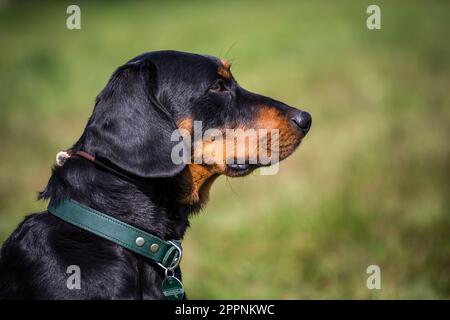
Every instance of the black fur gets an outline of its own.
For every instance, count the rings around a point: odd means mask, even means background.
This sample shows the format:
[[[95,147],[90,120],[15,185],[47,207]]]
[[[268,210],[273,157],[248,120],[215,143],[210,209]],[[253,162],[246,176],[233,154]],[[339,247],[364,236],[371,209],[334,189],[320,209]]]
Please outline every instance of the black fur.
[[[141,55],[116,70],[109,82],[97,98],[94,111],[81,137],[72,147],[73,151],[83,150],[106,162],[132,177],[135,181],[129,181],[101,168],[83,158],[71,157],[63,166],[54,168],[48,184],[38,198],[56,202],[65,199],[73,199],[164,239],[182,239],[189,224],[189,215],[200,210],[202,203],[183,204],[180,200],[188,189],[183,173],[186,165],[174,165],[170,159],[170,152],[175,142],[170,142],[170,135],[177,126],[177,121],[186,117],[204,122],[204,129],[251,121],[259,105],[272,105],[287,113],[297,111],[277,101],[245,91],[232,78],[224,79],[217,74],[218,60],[212,57],[171,51],[161,51]],[[0,298],[7,299],[163,299],[161,284],[164,274],[163,270],[152,261],[131,252],[118,245],[60,220],[47,212],[29,215],[5,242],[1,250],[0,263]],[[81,270],[81,290],[67,290],[66,283],[68,276],[66,270],[69,265],[78,265]],[[209,90],[212,85],[219,89],[219,93]],[[176,276],[181,277],[179,269]]]

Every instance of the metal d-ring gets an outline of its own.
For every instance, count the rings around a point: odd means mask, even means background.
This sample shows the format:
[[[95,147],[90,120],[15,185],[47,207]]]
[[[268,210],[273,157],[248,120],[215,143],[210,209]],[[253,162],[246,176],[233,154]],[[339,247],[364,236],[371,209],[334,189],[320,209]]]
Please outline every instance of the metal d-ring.
[[[158,262],[156,263],[159,265],[165,270],[165,274],[167,278],[168,274],[168,270],[169,271],[174,275],[174,271],[176,267],[177,268],[181,260],[182,256],[182,251],[181,247],[172,241],[168,241],[168,243],[172,244],[177,250],[178,252],[178,256],[174,259],[173,259],[171,264],[167,267],[162,264]]]
[[[166,278],[170,276],[174,276],[175,274],[174,270],[172,269],[166,268],[165,271],[165,276]]]

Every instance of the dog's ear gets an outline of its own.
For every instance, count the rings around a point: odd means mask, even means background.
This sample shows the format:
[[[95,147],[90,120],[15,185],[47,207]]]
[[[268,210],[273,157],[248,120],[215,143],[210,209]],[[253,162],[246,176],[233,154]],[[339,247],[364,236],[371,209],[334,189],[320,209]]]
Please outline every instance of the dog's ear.
[[[184,168],[185,164],[174,164],[171,158],[171,151],[176,142],[171,141],[171,133],[177,129],[175,122],[170,114],[157,100],[158,85],[157,76],[157,67],[150,61],[138,61],[129,63],[121,67],[114,73],[106,86],[97,98],[94,110],[83,135],[84,139],[85,151],[92,153],[96,158],[105,158],[120,168],[137,176],[149,178],[158,177],[168,177],[176,175]]]

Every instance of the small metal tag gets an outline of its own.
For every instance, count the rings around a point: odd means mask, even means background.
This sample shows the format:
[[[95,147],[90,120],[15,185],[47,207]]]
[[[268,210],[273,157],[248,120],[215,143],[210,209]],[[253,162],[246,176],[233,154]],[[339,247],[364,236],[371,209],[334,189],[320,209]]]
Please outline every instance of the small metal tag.
[[[162,285],[162,289],[163,293],[167,300],[180,300],[183,298],[184,294],[184,289],[182,284],[180,280],[173,276],[167,276],[163,281]]]

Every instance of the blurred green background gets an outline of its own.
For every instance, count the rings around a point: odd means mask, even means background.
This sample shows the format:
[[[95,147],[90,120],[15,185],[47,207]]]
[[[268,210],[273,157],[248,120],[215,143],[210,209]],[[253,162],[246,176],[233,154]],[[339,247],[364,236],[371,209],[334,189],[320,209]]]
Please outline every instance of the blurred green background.
[[[70,146],[79,137],[92,110],[95,96],[103,88],[114,69],[129,59],[145,51],[171,49],[216,55],[233,61],[233,74],[244,88],[273,97],[311,112],[314,120],[312,130],[296,153],[281,164],[281,171],[275,176],[260,176],[258,172],[247,178],[235,179],[220,177],[212,188],[209,205],[200,215],[194,217],[185,242],[185,256],[182,264],[185,285],[190,298],[269,298],[273,299],[346,298],[450,298],[450,227],[449,202],[450,44],[449,39],[450,1],[300,1],[231,1],[105,2],[80,2],[82,30],[66,30],[66,7],[73,2],[48,3],[0,2],[0,242],[4,241],[26,214],[44,209],[46,204],[35,200],[38,191],[44,188],[57,152]],[[375,3],[381,7],[383,29],[371,31],[366,28],[367,6]],[[368,290],[366,269],[371,263],[381,267],[382,290]]]

